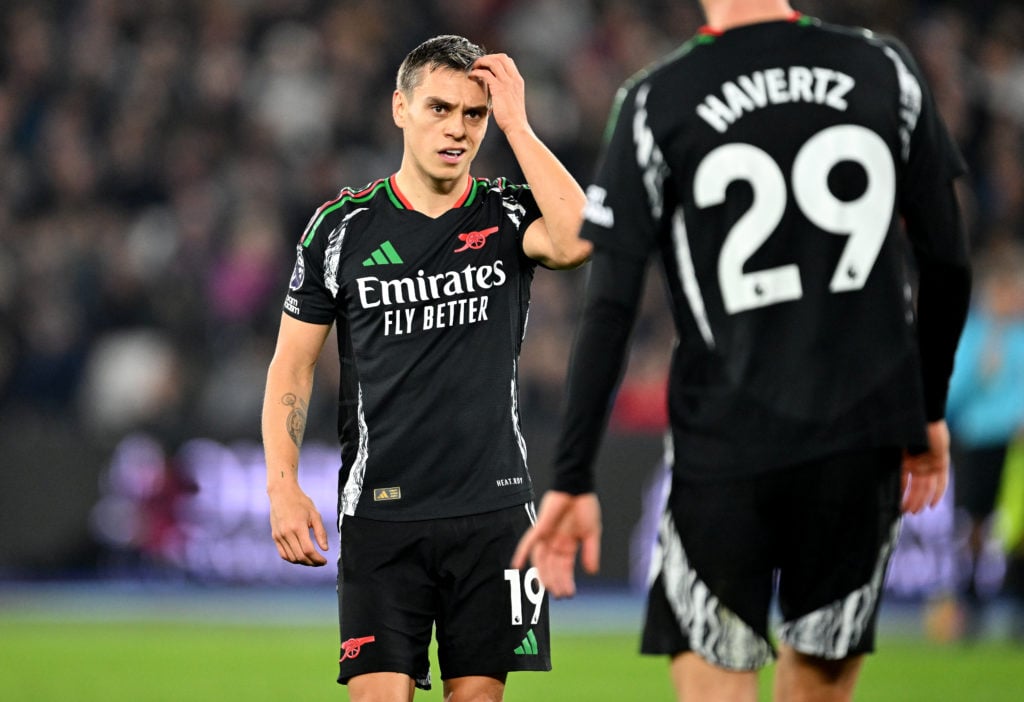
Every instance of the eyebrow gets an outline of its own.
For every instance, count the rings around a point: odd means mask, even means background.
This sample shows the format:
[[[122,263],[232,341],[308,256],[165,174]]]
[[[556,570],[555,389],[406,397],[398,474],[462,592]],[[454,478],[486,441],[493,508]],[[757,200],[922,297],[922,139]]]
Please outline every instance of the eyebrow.
[[[442,98],[434,96],[426,96],[425,100],[428,104],[441,106],[447,109],[452,109],[456,105]],[[467,105],[464,110],[466,112],[475,111],[487,114],[489,110],[488,105],[486,103],[479,105]]]

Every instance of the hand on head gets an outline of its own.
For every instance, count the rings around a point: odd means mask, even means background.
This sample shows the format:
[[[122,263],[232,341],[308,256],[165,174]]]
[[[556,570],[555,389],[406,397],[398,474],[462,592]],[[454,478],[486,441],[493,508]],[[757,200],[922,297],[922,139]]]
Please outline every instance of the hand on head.
[[[470,77],[481,82],[488,90],[494,121],[503,132],[507,132],[511,129],[528,126],[525,104],[525,86],[524,81],[514,62],[506,53],[486,55],[477,59],[469,73]]]

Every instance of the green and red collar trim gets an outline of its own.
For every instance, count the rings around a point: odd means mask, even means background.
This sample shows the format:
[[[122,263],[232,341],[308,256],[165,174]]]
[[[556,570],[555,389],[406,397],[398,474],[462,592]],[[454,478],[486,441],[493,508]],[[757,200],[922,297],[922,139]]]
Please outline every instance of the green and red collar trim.
[[[399,189],[396,178],[396,174],[392,174],[386,181],[389,194],[392,200],[399,209],[404,209],[415,211],[415,208],[404,194]],[[460,208],[470,204],[475,198],[478,181],[483,179],[476,179],[471,176],[467,176],[467,184],[465,190],[457,201],[453,204],[452,209]]]
[[[327,215],[350,202],[362,203],[371,199],[382,189],[396,209],[414,211],[414,207],[400,190],[394,174],[386,178],[380,178],[358,192],[348,188],[342,189],[336,198],[323,204],[314,215],[301,241],[303,247],[308,247],[312,241],[319,226]],[[466,189],[452,208],[467,207],[475,201],[479,186],[487,186],[487,179],[468,176]]]
[[[335,199],[323,204],[314,215],[302,239],[302,246],[308,247],[314,238],[319,226],[327,215],[350,202],[362,203],[370,199],[383,187],[387,192],[388,196],[397,207],[401,205],[389,188],[386,180],[380,179],[357,192],[349,188],[343,188]]]
[[[697,36],[705,41],[712,40],[723,35],[725,30],[715,28],[708,25],[704,25],[698,29]],[[795,10],[784,20],[791,23],[802,23],[806,19],[803,13]]]

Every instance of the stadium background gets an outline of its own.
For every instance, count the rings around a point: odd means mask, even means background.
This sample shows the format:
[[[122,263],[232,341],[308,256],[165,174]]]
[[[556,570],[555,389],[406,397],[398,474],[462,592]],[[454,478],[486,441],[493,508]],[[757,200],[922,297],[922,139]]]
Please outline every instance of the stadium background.
[[[528,108],[534,128],[584,185],[592,174],[613,93],[623,79],[692,35],[702,21],[696,2],[601,0],[435,0],[430,2],[289,0],[6,0],[0,8],[0,539],[0,602],[16,608],[19,593],[51,583],[159,583],[163,585],[306,585],[323,590],[334,574],[285,566],[269,541],[258,432],[263,386],[296,239],[312,210],[344,185],[359,185],[398,169],[402,140],[389,115],[396,66],[411,47],[435,33],[458,33],[513,56],[526,79]],[[940,109],[971,166],[961,189],[971,239],[978,253],[1024,242],[1024,8],[1016,1],[807,0],[793,5],[807,14],[896,34],[906,41],[928,75]],[[640,580],[643,501],[656,490],[664,415],[664,373],[671,340],[659,278],[653,274],[599,469],[606,516],[604,571],[592,588],[627,588]],[[537,275],[522,365],[523,414],[535,484],[545,488],[582,272]],[[947,506],[904,538],[896,594],[913,601],[948,586],[956,568]],[[330,523],[334,496],[336,365],[329,345],[319,369],[303,461],[303,478]],[[493,126],[473,170],[478,177],[519,174],[500,132]],[[992,554],[991,583],[999,579],[998,553]]]

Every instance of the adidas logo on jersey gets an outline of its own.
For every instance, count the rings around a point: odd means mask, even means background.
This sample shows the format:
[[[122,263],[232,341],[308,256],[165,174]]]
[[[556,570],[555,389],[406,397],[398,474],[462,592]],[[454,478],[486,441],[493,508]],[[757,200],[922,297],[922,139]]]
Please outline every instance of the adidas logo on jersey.
[[[519,655],[538,655],[538,649],[537,640],[532,629],[530,629],[520,645],[514,649],[514,654]]]
[[[374,502],[385,501],[401,500],[401,487],[387,487],[385,488],[374,488],[373,495]]]
[[[368,267],[377,265],[400,264],[404,262],[389,240],[384,242],[376,249],[372,252],[370,257],[366,258],[362,263],[363,267]]]

